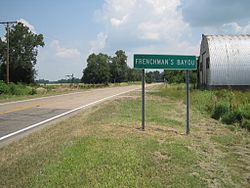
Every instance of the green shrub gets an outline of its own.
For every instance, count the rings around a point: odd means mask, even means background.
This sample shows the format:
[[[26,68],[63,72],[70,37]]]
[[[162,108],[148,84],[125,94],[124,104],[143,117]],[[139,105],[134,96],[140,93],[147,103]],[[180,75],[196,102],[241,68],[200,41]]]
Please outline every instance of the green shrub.
[[[28,86],[28,93],[29,95],[33,95],[37,94],[36,89],[30,86]]]
[[[234,123],[235,120],[233,114],[230,112],[227,113],[222,116],[222,122],[226,124],[230,124]]]
[[[247,119],[250,119],[250,103],[248,103],[246,104],[241,106],[240,109],[241,112],[243,117]]]
[[[218,103],[214,108],[212,112],[212,113],[211,117],[217,120],[219,120],[223,115],[229,111],[229,105],[225,103]]]
[[[8,94],[9,92],[9,88],[7,84],[5,82],[1,81],[0,82],[0,94]]]
[[[0,82],[0,94],[11,95],[28,95],[35,94],[35,89],[33,87],[24,85],[22,84],[17,84],[11,83],[7,84],[1,81]]]
[[[214,93],[215,96],[220,99],[225,99],[226,98],[230,100],[232,100],[234,97],[234,92],[232,90],[224,89],[217,89],[219,90],[215,90]]]
[[[224,124],[231,124],[230,129],[234,130],[233,129],[237,127],[233,123],[239,123],[239,127],[243,127],[249,130],[250,118],[250,91],[243,91],[228,89],[219,89],[215,90],[193,90],[190,96],[192,104],[201,112],[206,112],[207,114],[211,114],[211,117],[217,120],[221,120]]]
[[[241,126],[244,128],[246,128],[249,132],[250,130],[250,120],[248,119],[244,119]]]
[[[232,111],[225,113],[222,117],[222,122],[226,124],[231,124],[236,123],[238,123],[236,122],[241,123],[243,118],[241,112],[238,110],[234,110],[236,111]]]
[[[19,93],[18,89],[16,85],[12,83],[10,83],[9,86],[9,94],[14,95],[19,95]]]
[[[211,115],[213,111],[216,101],[217,101],[215,96],[213,92],[212,91],[208,91],[206,90],[202,91],[195,89],[194,89],[191,94],[190,96],[191,102],[191,104],[197,108],[197,109],[203,113],[207,113]]]

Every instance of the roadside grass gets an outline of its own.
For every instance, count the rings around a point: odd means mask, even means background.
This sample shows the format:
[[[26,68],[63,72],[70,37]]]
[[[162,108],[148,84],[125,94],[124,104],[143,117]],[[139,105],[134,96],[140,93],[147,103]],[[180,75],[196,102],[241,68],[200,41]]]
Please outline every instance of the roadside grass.
[[[122,96],[111,102],[106,102],[101,105],[90,108],[65,121],[46,128],[0,149],[0,187],[248,187],[250,182],[250,141],[249,132],[243,129],[236,129],[232,131],[226,128],[219,122],[197,111],[192,109],[190,113],[191,135],[185,135],[185,106],[182,100],[164,95],[166,90],[161,86],[152,88],[146,95],[146,131],[141,131],[140,126],[141,104],[140,93],[136,92]]]
[[[250,131],[250,91],[248,90],[243,91],[239,90],[228,89],[202,90],[194,89],[191,85],[190,90],[190,99],[191,107],[193,111],[198,111],[204,115],[213,118],[222,122],[227,125],[228,128],[233,130],[240,128],[238,127],[244,128]],[[180,99],[185,102],[185,93],[186,93],[184,84],[173,84],[171,85],[166,85],[162,88],[160,92],[154,92],[151,94],[163,97],[168,97],[174,100]]]
[[[107,87],[116,87],[134,85],[138,85],[139,83],[138,82],[120,83],[114,83],[116,84],[110,83],[109,85],[103,84],[85,84],[81,83],[72,85],[70,84],[55,84],[39,85],[35,85],[31,86],[23,84],[18,84],[10,83],[10,85],[9,86],[3,82],[0,81],[0,103],[9,102],[17,100],[33,99],[34,98],[44,97],[56,95],[82,91],[90,89],[93,89]]]
[[[31,85],[33,86],[17,83],[19,84],[15,84],[13,83],[7,84],[3,82],[0,82],[0,103],[5,102],[7,102],[15,100],[21,100],[35,98],[39,97],[48,96],[59,94],[62,94],[72,92],[79,90],[78,88],[69,86],[69,85],[63,86],[65,85],[56,85],[58,86],[50,85],[45,86],[47,85],[42,86],[36,85]]]
[[[34,99],[36,98],[52,96],[57,95],[70,93],[80,91],[78,90],[69,90],[65,91],[50,91],[46,93],[37,94],[31,95],[17,95],[1,94],[0,97],[0,103],[10,102],[20,100]]]

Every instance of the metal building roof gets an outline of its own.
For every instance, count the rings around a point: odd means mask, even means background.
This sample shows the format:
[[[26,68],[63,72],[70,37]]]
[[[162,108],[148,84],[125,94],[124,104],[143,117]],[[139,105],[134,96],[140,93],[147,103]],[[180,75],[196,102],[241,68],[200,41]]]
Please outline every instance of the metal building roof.
[[[203,42],[207,42],[209,56],[210,60],[210,76],[209,85],[250,85],[250,35],[203,35]]]

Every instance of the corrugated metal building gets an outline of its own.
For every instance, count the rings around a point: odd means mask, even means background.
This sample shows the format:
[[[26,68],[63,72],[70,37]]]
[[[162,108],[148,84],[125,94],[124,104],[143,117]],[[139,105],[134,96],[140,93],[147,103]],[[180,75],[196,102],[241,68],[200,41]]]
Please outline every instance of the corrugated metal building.
[[[200,49],[200,56],[198,66],[198,85],[201,87],[211,87],[232,86],[241,87],[250,86],[250,35],[239,35],[235,36],[225,35],[202,35],[202,39]]]

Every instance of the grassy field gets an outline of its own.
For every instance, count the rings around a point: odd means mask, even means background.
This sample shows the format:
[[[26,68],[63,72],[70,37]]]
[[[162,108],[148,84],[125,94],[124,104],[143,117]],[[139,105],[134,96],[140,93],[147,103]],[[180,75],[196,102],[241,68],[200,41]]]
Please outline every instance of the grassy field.
[[[250,91],[248,90],[243,91],[230,89],[204,90],[193,89],[193,87],[190,87],[191,95],[190,99],[193,110],[197,110],[201,113],[208,116],[220,121],[229,126],[226,126],[232,129],[244,128],[250,131]],[[156,92],[155,95],[163,97],[168,97],[175,100],[181,99],[181,100],[185,101],[185,84],[178,84],[176,85],[167,85],[161,89],[161,92]]]
[[[190,120],[191,135],[185,135],[185,106],[183,101],[178,98],[173,90],[160,87],[156,87],[146,93],[146,131],[140,131],[140,123],[141,103],[139,93],[134,93],[86,110],[67,120],[44,129],[29,136],[0,149],[0,187],[249,187],[250,181],[250,133],[244,129],[229,129],[218,121],[211,118],[200,110],[197,106],[193,105],[190,114]],[[180,89],[180,95],[186,94]]]

